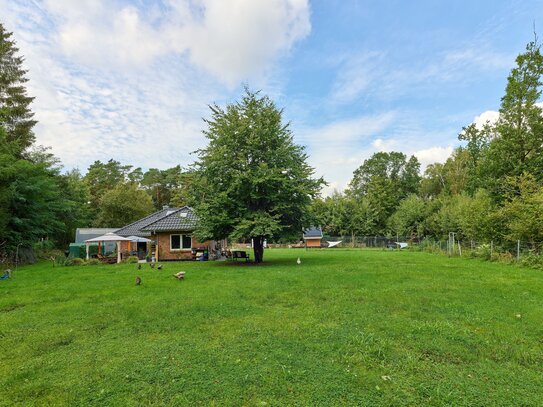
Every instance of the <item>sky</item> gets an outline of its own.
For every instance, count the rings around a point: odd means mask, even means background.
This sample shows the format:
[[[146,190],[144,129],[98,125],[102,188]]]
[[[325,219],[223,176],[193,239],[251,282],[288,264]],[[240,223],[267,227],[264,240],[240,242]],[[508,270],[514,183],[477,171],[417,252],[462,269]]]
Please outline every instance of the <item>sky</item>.
[[[192,152],[206,144],[204,118],[209,117],[209,103],[223,105],[237,101],[245,85],[269,95],[284,112],[284,120],[289,122],[296,142],[305,146],[316,175],[324,177],[328,184],[323,193],[346,188],[354,170],[376,151],[400,151],[418,158],[423,167],[434,162],[443,162],[459,144],[458,135],[464,126],[496,119],[507,78],[517,56],[534,37],[534,30],[543,32],[543,0],[456,0],[452,1],[420,0],[353,1],[257,0],[0,0],[0,22],[13,34],[29,72],[28,93],[36,98],[32,106],[38,124],[35,129],[38,144],[50,147],[67,169],[78,168],[84,173],[92,161],[113,159],[136,167],[165,169],[180,164],[185,167],[196,159]]]

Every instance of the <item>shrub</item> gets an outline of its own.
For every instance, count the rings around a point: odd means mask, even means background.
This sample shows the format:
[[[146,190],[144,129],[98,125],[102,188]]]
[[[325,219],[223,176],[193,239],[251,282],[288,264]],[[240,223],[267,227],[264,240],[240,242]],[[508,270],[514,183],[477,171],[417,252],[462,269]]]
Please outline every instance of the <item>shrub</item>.
[[[72,264],[71,259],[62,254],[61,254],[53,257],[53,261],[55,266],[67,266]]]
[[[474,257],[480,258],[486,260],[491,260],[491,246],[488,244],[483,244],[479,246],[470,254]]]
[[[101,264],[100,260],[93,258],[89,259],[86,263],[86,264],[91,266],[94,265],[99,265]]]
[[[126,263],[131,264],[138,263],[139,260],[137,256],[130,256],[123,261]]]
[[[46,259],[50,259],[52,256],[56,256],[56,255],[54,248],[55,246],[53,241],[49,240],[43,240],[33,245],[33,249],[35,254],[37,258],[42,260]]]
[[[500,253],[496,252],[492,254],[492,260],[504,263],[509,263],[509,264],[514,262],[514,258],[512,254],[508,252]]]
[[[543,268],[543,257],[532,252],[529,253],[524,255],[522,255],[520,260],[521,264],[528,267],[537,268]]]
[[[71,260],[71,264],[69,265],[78,266],[84,265],[86,264],[84,259],[78,258],[72,258]]]

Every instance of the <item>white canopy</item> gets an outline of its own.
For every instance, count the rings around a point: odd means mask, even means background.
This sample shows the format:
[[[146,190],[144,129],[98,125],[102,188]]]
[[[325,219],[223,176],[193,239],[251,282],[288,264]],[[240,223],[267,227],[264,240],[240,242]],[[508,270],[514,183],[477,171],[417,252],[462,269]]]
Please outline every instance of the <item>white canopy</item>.
[[[97,242],[116,241],[131,241],[131,239],[116,235],[115,233],[109,232],[104,235],[94,238],[86,240],[85,242]]]
[[[327,241],[329,245],[328,248],[331,248],[336,246],[340,244],[343,241]]]
[[[152,242],[152,240],[144,237],[133,236],[129,236],[127,239],[131,240],[133,242],[137,242],[139,243],[143,242],[148,243]]]
[[[121,252],[120,241],[131,241],[131,239],[119,236],[114,233],[110,232],[104,235],[91,239],[86,240],[86,259],[89,260],[89,249],[90,243],[95,242],[116,242],[117,248],[117,263],[121,263]]]

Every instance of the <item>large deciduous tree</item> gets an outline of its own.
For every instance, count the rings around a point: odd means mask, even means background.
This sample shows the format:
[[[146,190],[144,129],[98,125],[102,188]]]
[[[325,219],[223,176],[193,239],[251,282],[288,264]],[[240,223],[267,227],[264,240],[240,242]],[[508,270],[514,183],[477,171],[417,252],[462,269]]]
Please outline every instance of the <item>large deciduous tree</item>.
[[[543,144],[543,110],[538,103],[541,98],[543,86],[543,56],[541,52],[541,47],[536,40],[528,44],[525,52],[519,55],[516,60],[517,66],[513,68],[508,78],[505,94],[502,98],[499,119],[493,129],[495,136],[491,141],[480,163],[480,172],[486,183],[485,187],[491,189],[496,200],[500,201],[507,192],[503,187],[510,187],[506,181],[507,177],[518,177],[524,174],[532,174],[538,182],[543,182],[543,155],[541,151]]]
[[[18,55],[18,49],[12,39],[12,33],[6,31],[3,25],[0,23],[0,125],[6,132],[4,141],[12,145],[12,152],[16,157],[20,157],[24,154],[25,150],[33,144],[35,138],[32,130],[36,122],[33,118],[33,114],[29,106],[34,98],[28,96],[24,85],[27,79],[24,75],[28,72],[23,69],[23,58]]]
[[[420,179],[419,172],[420,164],[414,155],[407,159],[406,155],[400,152],[378,152],[364,162],[354,173],[349,186],[349,194],[358,199],[366,199],[369,206],[376,211],[376,226],[379,233],[385,233],[387,220],[403,198],[418,191]]]
[[[254,258],[257,263],[262,262],[264,253],[263,244],[264,240],[302,232],[303,227],[309,226],[310,212],[308,208],[313,197],[317,196],[325,181],[313,177],[314,170],[307,164],[307,156],[303,147],[295,144],[289,125],[283,122],[282,113],[268,97],[246,89],[240,101],[222,108],[217,105],[210,106],[211,116],[206,122],[208,127],[204,132],[209,144],[198,152],[198,159],[195,165],[195,178],[193,183],[194,199],[193,206],[200,219],[198,234],[203,239],[220,239],[228,237],[252,239],[254,246]]]

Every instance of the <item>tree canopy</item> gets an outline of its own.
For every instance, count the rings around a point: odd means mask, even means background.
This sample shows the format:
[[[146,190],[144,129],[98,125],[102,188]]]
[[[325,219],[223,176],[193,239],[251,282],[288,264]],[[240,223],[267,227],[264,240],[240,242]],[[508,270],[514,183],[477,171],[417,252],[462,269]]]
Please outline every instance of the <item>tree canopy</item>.
[[[263,239],[278,238],[289,234],[299,235],[303,228],[311,225],[308,208],[313,198],[317,196],[324,182],[322,178],[313,178],[314,171],[307,163],[307,156],[303,147],[294,143],[293,136],[288,123],[283,123],[282,113],[268,97],[246,89],[240,101],[223,107],[210,105],[211,117],[205,120],[207,127],[204,133],[209,142],[206,147],[198,151],[198,159],[195,165],[195,178],[193,184],[193,205],[200,220],[198,234],[205,239],[220,239],[228,237],[253,239],[255,262],[263,261]]]
[[[5,134],[5,142],[9,143],[12,147],[12,152],[16,157],[21,157],[25,150],[33,144],[35,137],[32,130],[36,123],[33,119],[33,114],[30,109],[30,105],[34,98],[28,96],[24,84],[28,81],[25,76],[27,72],[23,67],[23,57],[18,55],[18,50],[12,38],[12,33],[6,31],[3,25],[0,22],[0,126],[4,128]]]

